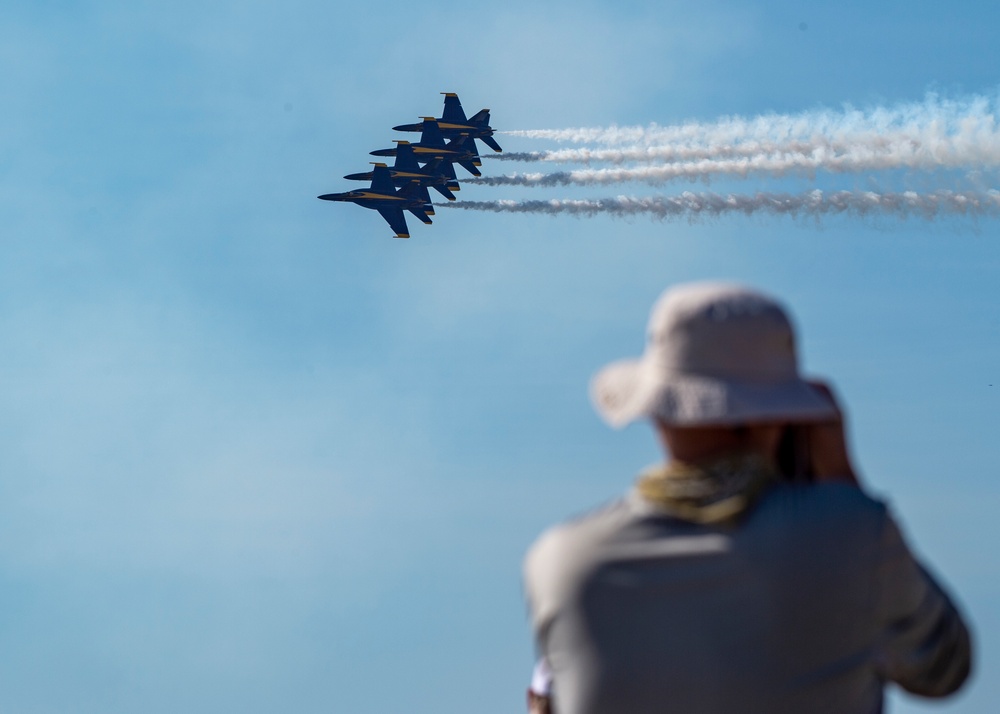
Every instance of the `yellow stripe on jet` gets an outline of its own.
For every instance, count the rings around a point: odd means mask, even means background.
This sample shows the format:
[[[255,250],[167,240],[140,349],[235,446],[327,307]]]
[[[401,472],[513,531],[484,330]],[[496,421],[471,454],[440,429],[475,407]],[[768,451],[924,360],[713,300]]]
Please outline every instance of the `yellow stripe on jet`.
[[[362,192],[356,197],[362,199],[368,199],[391,200],[402,201],[407,199],[398,196],[378,193],[366,192]]]

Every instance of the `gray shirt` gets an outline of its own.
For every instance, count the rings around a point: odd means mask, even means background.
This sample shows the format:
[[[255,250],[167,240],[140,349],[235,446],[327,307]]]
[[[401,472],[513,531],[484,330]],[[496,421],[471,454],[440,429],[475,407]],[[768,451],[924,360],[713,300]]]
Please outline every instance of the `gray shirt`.
[[[914,693],[942,697],[960,687],[970,669],[970,640],[960,615],[933,578],[917,563],[884,505],[851,485],[825,484],[774,486],[735,528],[696,525],[667,516],[633,492],[606,508],[547,531],[531,548],[525,561],[525,583],[538,646],[554,672],[555,710],[561,714],[787,714],[874,714],[881,711],[884,682],[891,681]]]

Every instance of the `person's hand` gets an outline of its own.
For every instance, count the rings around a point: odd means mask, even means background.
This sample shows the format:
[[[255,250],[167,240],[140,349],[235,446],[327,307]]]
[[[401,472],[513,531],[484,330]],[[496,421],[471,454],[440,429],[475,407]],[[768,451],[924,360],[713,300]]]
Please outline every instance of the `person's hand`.
[[[860,485],[849,455],[846,440],[843,412],[830,386],[822,382],[814,381],[809,384],[829,399],[836,409],[836,417],[831,420],[809,424],[804,430],[808,440],[808,448],[814,476],[816,482],[840,481]]]
[[[527,694],[528,710],[530,714],[554,714],[551,697],[538,694],[528,688]]]

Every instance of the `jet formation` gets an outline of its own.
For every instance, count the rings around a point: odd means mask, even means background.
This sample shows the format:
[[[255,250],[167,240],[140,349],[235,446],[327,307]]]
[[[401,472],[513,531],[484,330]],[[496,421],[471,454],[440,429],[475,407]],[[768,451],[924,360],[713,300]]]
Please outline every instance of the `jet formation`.
[[[480,140],[495,152],[503,151],[493,137],[489,109],[484,109],[467,119],[457,94],[443,92],[445,98],[442,117],[421,117],[421,122],[393,127],[396,132],[420,132],[420,140],[416,142],[394,140],[396,147],[372,151],[370,155],[395,158],[392,168],[382,162],[373,162],[373,171],[345,175],[346,180],[371,181],[370,188],[320,195],[318,199],[341,202],[349,202],[378,211],[387,222],[397,238],[410,238],[404,212],[408,211],[426,224],[432,224],[430,216],[435,215],[429,192],[430,187],[450,201],[456,200],[455,192],[461,189],[453,165],[457,164],[474,176],[480,176],[481,161],[475,141]]]

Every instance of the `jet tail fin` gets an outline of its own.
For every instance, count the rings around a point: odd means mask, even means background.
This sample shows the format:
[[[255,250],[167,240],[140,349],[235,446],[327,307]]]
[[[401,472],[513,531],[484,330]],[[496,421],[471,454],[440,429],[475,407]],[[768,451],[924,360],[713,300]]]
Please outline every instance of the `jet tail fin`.
[[[472,161],[462,161],[457,162],[470,173],[474,176],[478,177],[481,176],[481,171],[477,167]]]
[[[438,167],[440,173],[447,177],[450,182],[457,182],[457,176],[452,162],[448,161],[441,161]]]
[[[470,118],[469,117],[468,123],[473,124],[482,124],[488,126],[490,121],[490,109],[482,109]]]
[[[431,206],[431,200],[427,185],[418,182],[415,190],[417,194],[427,206]],[[434,213],[433,208],[431,208],[426,212],[431,215]]]
[[[452,191],[451,191],[449,186],[435,185],[434,184],[433,188],[448,200],[452,201],[456,200],[456,197]]]
[[[459,99],[457,93],[441,93],[445,95],[442,119],[444,123],[457,123],[462,124],[467,122],[466,116]]]
[[[461,146],[475,156],[472,160],[477,166],[480,165],[478,150],[478,148],[475,141],[469,133],[464,133],[454,140],[455,146]]]
[[[418,199],[422,205],[419,209],[420,213],[413,213],[423,221],[425,217],[434,214],[434,209],[432,204],[427,186],[418,180],[413,180],[398,190],[398,196],[411,201]],[[412,207],[408,207],[408,210],[414,211]],[[430,223],[429,219],[423,222]]]
[[[413,215],[426,224],[432,224],[432,221],[427,212],[423,207],[411,207],[407,209],[413,214]]]
[[[477,137],[481,140],[495,152],[501,152],[503,151],[499,144],[494,140],[492,136],[483,136]]]

